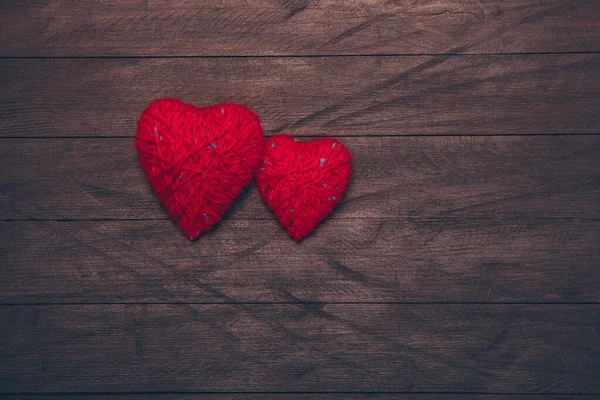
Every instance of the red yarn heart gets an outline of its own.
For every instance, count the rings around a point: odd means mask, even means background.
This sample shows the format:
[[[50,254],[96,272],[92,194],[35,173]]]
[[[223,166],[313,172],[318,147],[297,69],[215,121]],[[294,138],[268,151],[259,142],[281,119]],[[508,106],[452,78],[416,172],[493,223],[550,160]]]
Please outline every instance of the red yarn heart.
[[[261,164],[264,144],[263,133],[257,116],[244,106],[233,104],[223,104],[200,108],[172,99],[161,99],[154,102],[143,112],[137,128],[136,145],[141,164],[147,175],[148,179],[170,216],[190,238],[194,239],[212,228],[252,179]]]
[[[333,209],[340,201],[347,187],[351,173],[351,155],[347,148],[335,139],[319,139],[309,142],[300,142],[287,135],[276,135],[266,141],[264,152],[263,164],[257,176],[257,182],[261,195],[280,221],[294,239],[299,240],[311,232]]]

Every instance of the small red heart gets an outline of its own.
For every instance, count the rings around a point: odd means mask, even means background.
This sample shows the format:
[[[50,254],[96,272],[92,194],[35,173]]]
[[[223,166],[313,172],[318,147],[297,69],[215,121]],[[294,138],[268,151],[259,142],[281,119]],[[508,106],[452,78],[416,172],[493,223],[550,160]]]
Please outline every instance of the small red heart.
[[[136,141],[139,159],[151,185],[170,216],[192,240],[213,227],[254,176],[262,161],[264,143],[263,134],[258,117],[247,108],[236,104],[219,104],[204,108],[198,108],[175,99],[161,99],[153,102],[143,113],[138,123]]]
[[[300,142],[287,135],[276,135],[266,141],[264,152],[263,164],[257,176],[257,183],[261,194],[268,206],[272,209],[282,225],[294,239],[299,240],[310,233],[333,209],[340,201],[347,187],[351,173],[351,155],[347,148],[335,139],[319,139],[308,142]]]

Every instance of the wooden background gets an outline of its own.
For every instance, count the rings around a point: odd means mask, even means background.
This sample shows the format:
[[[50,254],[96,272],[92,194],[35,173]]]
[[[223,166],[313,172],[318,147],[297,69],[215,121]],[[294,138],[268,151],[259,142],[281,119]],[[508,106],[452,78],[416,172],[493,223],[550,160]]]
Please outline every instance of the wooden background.
[[[0,397],[12,399],[250,399],[505,399],[575,399],[600,398],[600,3],[596,0],[204,0],[3,0],[0,9]],[[228,100],[247,104],[260,114],[267,135],[283,131],[309,139],[325,135],[340,138],[354,154],[354,176],[341,207],[300,245],[286,236],[252,185],[215,231],[192,243],[167,219],[139,168],[133,141],[136,120],[150,100],[172,96],[200,106]]]

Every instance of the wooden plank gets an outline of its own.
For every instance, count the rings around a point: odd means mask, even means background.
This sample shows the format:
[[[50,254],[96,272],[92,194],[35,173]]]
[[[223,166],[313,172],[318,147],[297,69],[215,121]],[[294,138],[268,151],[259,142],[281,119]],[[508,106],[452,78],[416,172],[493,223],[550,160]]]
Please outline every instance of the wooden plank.
[[[600,296],[600,220],[558,219],[513,220],[445,218],[413,220],[381,219],[342,219],[326,221],[314,234],[297,245],[274,220],[224,220],[218,229],[195,242],[190,241],[168,221],[0,222],[0,304],[139,302],[374,302],[600,302]]]
[[[446,0],[408,1],[359,1],[341,3],[333,0],[289,1],[250,0],[242,2],[231,0],[125,0],[112,0],[77,2],[65,0],[53,1],[13,0],[2,2],[0,8],[0,36],[4,37],[0,56],[75,56],[102,55],[179,56],[373,54],[396,54],[564,52],[599,51],[600,35],[600,8],[596,0],[542,0],[533,2],[525,0],[451,1]]]
[[[257,400],[287,399],[300,400],[316,399],[323,400],[338,400],[342,399],[359,400],[371,399],[398,400],[519,400],[523,399],[524,394],[486,394],[482,393],[470,394],[441,393],[437,394],[409,393],[380,393],[374,392],[357,394],[357,393],[338,392],[334,394],[329,392],[293,393],[288,392],[246,393],[241,394],[228,392],[222,393],[188,393],[184,394],[178,393],[152,393],[140,392],[128,394],[110,392],[98,394],[83,394],[63,393],[59,395],[47,394],[12,394],[4,395],[0,394],[0,398],[7,400],[28,400],[35,398],[50,400],[60,399],[79,400],[103,400],[107,398],[118,400],[142,399],[163,400]],[[593,394],[577,394],[559,395],[551,394],[551,400],[564,400],[597,399],[599,395]],[[534,395],[527,393],[526,400],[548,400],[548,395]]]
[[[225,393],[165,394],[146,393],[124,394],[116,394],[112,393],[92,395],[88,394],[83,395],[71,394],[51,395],[35,395],[35,399],[48,400],[66,399],[73,400],[104,400],[108,398],[115,400],[147,399],[152,400],[280,400],[284,395],[284,399],[301,400],[340,400],[344,399],[355,400],[401,400],[405,399],[410,400],[523,400],[523,394],[452,394],[448,393],[438,394],[405,393],[399,394],[364,393],[363,394],[347,393],[340,394],[314,393],[309,394],[297,393],[262,393],[258,394],[250,393],[237,394]],[[598,398],[593,394],[578,394],[574,395],[552,395],[552,400],[572,400]],[[7,400],[31,400],[31,395],[0,395],[0,398]],[[527,394],[526,400],[548,400],[548,395],[533,395]]]
[[[536,218],[559,217],[600,218],[600,136],[552,136],[516,137],[412,137],[342,138],[353,154],[353,178],[343,202],[332,218],[435,218],[458,217],[481,218]],[[167,218],[140,168],[132,138],[116,139],[5,139],[0,141],[0,169],[3,173],[0,198],[0,219],[143,219]],[[256,188],[252,186],[234,208],[228,218],[271,218],[272,214],[263,203]]]
[[[600,305],[392,305],[386,304],[364,305],[182,305],[104,305],[0,307],[0,347],[3,361],[0,365],[0,386],[3,392],[202,391],[296,391],[398,392],[569,393],[600,394]]]
[[[398,57],[252,58],[169,59],[14,59],[0,60],[0,131],[2,136],[71,136],[134,136],[136,121],[147,104],[158,97],[176,97],[199,106],[228,100],[247,104],[261,116],[263,125],[269,134],[285,130],[294,135],[363,135],[446,134],[450,135],[495,134],[600,133],[600,54],[582,55],[554,55]]]

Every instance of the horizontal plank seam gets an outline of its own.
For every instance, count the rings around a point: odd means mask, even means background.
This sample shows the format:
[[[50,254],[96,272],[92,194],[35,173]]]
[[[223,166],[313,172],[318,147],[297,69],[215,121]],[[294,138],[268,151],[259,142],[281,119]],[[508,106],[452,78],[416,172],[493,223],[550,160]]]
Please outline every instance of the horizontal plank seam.
[[[335,138],[361,138],[365,139],[372,138],[387,138],[420,137],[426,138],[445,137],[520,137],[524,138],[529,137],[551,137],[562,136],[566,137],[581,136],[599,136],[600,132],[589,132],[587,133],[516,133],[498,134],[472,133],[450,134],[419,134],[409,133],[387,134],[359,135],[336,134]],[[94,140],[101,139],[134,139],[136,136],[115,135],[113,136],[0,136],[0,140],[23,140],[56,139],[64,140],[67,139],[73,140],[90,139]],[[297,134],[293,136],[305,138],[321,138],[323,135],[314,134],[306,135]],[[273,131],[267,133],[266,138],[277,133]]]
[[[343,394],[395,394],[418,395],[438,395],[442,394],[453,395],[501,395],[524,396],[539,396],[542,394],[545,396],[595,396],[599,393],[587,392],[544,392],[540,393],[520,392],[474,392],[452,391],[448,392],[444,391],[130,391],[126,392],[110,391],[104,392],[12,392],[0,393],[0,396],[89,396],[105,395],[107,396],[124,395],[177,395],[200,394],[214,394],[218,395],[241,394]]]
[[[384,57],[437,57],[441,56],[454,57],[478,57],[501,56],[517,56],[560,55],[595,54],[600,54],[600,51],[567,51],[565,52],[516,52],[494,53],[380,53],[358,54],[323,54],[289,55],[282,54],[272,55],[177,55],[173,56],[161,55],[109,55],[61,56],[0,56],[0,60],[39,59],[203,59],[248,58],[349,58]]]
[[[561,305],[570,306],[599,306],[600,302],[498,302],[447,302],[439,301],[427,302],[409,301],[405,302],[399,301],[367,301],[363,302],[357,301],[325,301],[321,302],[309,301],[258,301],[256,302],[51,302],[43,303],[39,302],[35,303],[0,303],[0,307],[17,307],[40,306],[85,306],[106,305],[110,306],[125,305],[210,305],[220,305],[224,306],[233,305],[311,305],[319,306],[328,305],[393,305],[402,306],[425,305],[435,305],[448,306],[465,305],[469,306],[482,305],[494,306],[509,305],[517,305],[528,306],[532,305],[551,306]]]
[[[514,222],[521,221],[549,221],[572,220],[595,222],[600,222],[600,217],[555,216],[545,217],[491,217],[451,216],[427,217],[389,217],[383,216],[347,217],[333,216],[329,220],[357,220],[362,221],[367,220],[384,221],[409,221],[413,222],[422,221],[510,221]],[[0,219],[0,223],[44,222],[63,222],[67,223],[74,222],[107,222],[130,221],[170,221],[169,217],[143,218],[36,218],[21,218],[23,219],[12,218]],[[274,220],[273,217],[238,217],[232,216],[227,218],[228,220],[243,221],[269,221]]]

